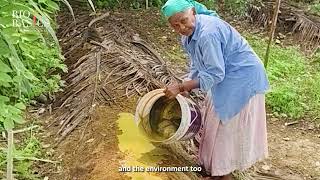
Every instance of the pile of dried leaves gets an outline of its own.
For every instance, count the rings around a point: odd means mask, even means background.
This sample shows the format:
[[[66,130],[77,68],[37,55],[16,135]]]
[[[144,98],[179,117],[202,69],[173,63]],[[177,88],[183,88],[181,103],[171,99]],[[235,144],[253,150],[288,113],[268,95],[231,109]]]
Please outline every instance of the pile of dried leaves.
[[[304,49],[309,52],[314,53],[318,48],[320,44],[320,17],[310,14],[305,13],[301,8],[302,7],[297,7],[287,2],[281,2],[280,10],[278,17],[278,28],[282,28],[284,31],[288,32],[297,33],[299,38],[298,37],[298,41],[302,44]],[[265,1],[258,4],[251,5],[249,12],[250,17],[251,17],[253,22],[262,26],[267,27],[271,25],[271,21],[274,10],[275,5],[275,1]]]
[[[98,104],[117,105],[117,101],[126,98],[136,95],[142,95],[151,90],[163,87],[167,84],[179,80],[167,66],[165,62],[149,44],[139,38],[139,35],[133,33],[134,31],[122,24],[121,20],[108,13],[96,15],[95,18],[88,16],[88,13],[82,13],[76,17],[76,22],[65,23],[61,23],[60,42],[66,59],[65,63],[68,65],[69,71],[64,78],[68,87],[64,88],[64,93],[59,96],[59,100],[54,103],[54,113],[59,117],[50,125],[58,125],[59,129],[57,133],[61,135],[59,142],[82,122],[89,117],[93,110]],[[67,15],[59,20],[62,22],[68,22],[70,16]]]

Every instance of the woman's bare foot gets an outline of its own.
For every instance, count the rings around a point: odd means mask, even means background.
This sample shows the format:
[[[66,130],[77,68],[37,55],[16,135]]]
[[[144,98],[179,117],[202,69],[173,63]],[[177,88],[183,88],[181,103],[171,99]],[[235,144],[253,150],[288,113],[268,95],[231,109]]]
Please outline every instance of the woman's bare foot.
[[[231,174],[226,175],[222,176],[220,180],[232,180],[233,179]]]
[[[221,180],[221,177],[220,176],[216,176],[212,177],[214,176],[210,176],[208,177],[204,177],[201,179],[206,180]]]

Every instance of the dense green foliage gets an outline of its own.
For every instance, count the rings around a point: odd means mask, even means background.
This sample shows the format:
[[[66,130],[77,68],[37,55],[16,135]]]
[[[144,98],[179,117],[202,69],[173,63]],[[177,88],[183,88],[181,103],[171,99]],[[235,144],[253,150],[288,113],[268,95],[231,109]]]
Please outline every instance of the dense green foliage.
[[[95,5],[99,8],[105,8],[109,9],[120,8],[130,8],[134,9],[145,8],[146,4],[146,0],[135,0],[131,1],[125,0],[97,0]],[[249,0],[224,0],[224,4],[223,5],[225,10],[226,10],[233,14],[242,16],[246,14],[248,5],[251,1]],[[205,5],[206,5],[207,8],[212,9],[216,9],[218,1],[214,0],[199,0],[197,1]],[[148,0],[148,6],[151,7],[160,7],[167,1],[165,0]]]
[[[309,4],[310,12],[316,14],[320,16],[320,1],[314,3],[310,5]]]
[[[56,25],[55,19],[51,19],[59,9],[57,1],[49,0],[1,0],[0,3],[0,94],[0,131],[2,131],[14,128],[15,123],[23,123],[23,111],[28,103],[36,97],[42,94],[48,94],[58,91],[62,84],[59,73],[66,72],[66,67],[63,63],[63,59],[60,53],[58,42],[54,29]],[[36,179],[31,170],[32,161],[27,159],[39,156],[40,145],[33,135],[32,138],[20,139],[24,143],[16,145],[13,151],[14,157],[14,172],[17,179]],[[5,170],[6,164],[6,155],[7,149],[4,148],[0,154],[0,168]],[[22,160],[17,157],[21,157],[28,158]]]
[[[45,92],[54,92],[58,90],[61,82],[60,77],[57,73],[61,71],[66,71],[66,67],[62,64],[62,60],[56,38],[52,23],[54,21],[50,18],[59,8],[57,3],[51,0],[26,1],[22,0],[17,0],[13,2],[8,0],[0,1],[0,47],[1,51],[0,58],[0,108],[2,111],[0,114],[0,124],[6,129],[13,128],[14,122],[21,123],[22,119],[21,111],[25,108],[24,104],[28,103],[31,99]]]
[[[146,6],[146,1],[144,0],[135,0],[131,1],[125,0],[99,0],[95,1],[97,7],[101,9],[105,8],[106,9],[125,8],[129,8],[136,9],[145,8]],[[165,3],[167,1],[165,0],[148,0],[148,7],[159,7]]]
[[[217,4],[216,0],[204,0],[200,1],[197,1],[203,4],[209,9],[215,10],[217,5]]]
[[[271,108],[274,113],[284,116],[287,116],[295,118],[301,117],[305,115],[317,116],[320,112],[320,100],[319,96],[320,84],[320,68],[309,62],[313,60],[308,59],[301,53],[299,51],[298,47],[281,47],[278,45],[273,45],[270,55],[269,65],[267,71],[271,86],[271,89],[267,95],[266,103]],[[246,35],[248,41],[260,57],[264,57],[267,41],[258,36]],[[316,64],[319,57],[316,56],[313,59]]]
[[[247,0],[225,0],[225,8],[232,13],[232,14],[241,16],[245,16],[247,12],[249,3],[253,1]]]
[[[125,8],[138,9],[147,7],[146,6],[146,0],[134,0],[130,1],[126,0],[98,0],[94,2],[96,6],[101,9],[106,9]],[[234,15],[243,16],[247,15],[246,14],[249,3],[253,1],[254,0],[224,0],[222,6],[223,9],[230,13]],[[217,10],[217,5],[219,1],[220,0],[199,0],[197,1],[205,5],[208,9]],[[166,1],[167,0],[148,0],[148,7],[161,7]]]

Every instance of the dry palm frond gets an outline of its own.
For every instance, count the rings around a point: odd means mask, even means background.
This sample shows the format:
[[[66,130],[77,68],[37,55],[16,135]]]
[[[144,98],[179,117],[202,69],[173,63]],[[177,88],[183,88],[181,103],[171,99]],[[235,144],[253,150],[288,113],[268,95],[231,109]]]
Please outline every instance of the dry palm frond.
[[[300,9],[294,6],[289,4],[286,2],[282,2],[280,9],[278,20],[279,22],[279,27],[284,28],[285,31],[297,33],[300,35],[298,41],[302,44],[304,49],[313,52],[318,48],[320,41],[320,22],[319,17],[315,17],[314,15],[310,15],[305,13]],[[256,24],[266,27],[270,26],[272,15],[272,10],[276,2],[267,1],[262,3],[253,5],[249,9],[249,14],[252,21]]]
[[[137,95],[142,95],[151,90],[165,86],[166,84],[179,80],[166,65],[165,62],[149,44],[136,36],[127,29],[118,21],[109,17],[109,13],[106,13],[92,20],[84,16],[80,16],[83,22],[72,29],[71,25],[65,25],[66,31],[61,32],[63,40],[61,41],[66,57],[66,62],[69,66],[69,72],[64,78],[67,83],[64,93],[55,104],[55,114],[58,116],[57,121],[50,125],[59,124],[59,129],[56,134],[60,135],[59,142],[63,139],[76,127],[86,119],[90,117],[94,107],[100,104],[115,105],[116,100]],[[89,35],[99,33],[99,38],[93,38]],[[124,32],[127,37],[122,36]]]

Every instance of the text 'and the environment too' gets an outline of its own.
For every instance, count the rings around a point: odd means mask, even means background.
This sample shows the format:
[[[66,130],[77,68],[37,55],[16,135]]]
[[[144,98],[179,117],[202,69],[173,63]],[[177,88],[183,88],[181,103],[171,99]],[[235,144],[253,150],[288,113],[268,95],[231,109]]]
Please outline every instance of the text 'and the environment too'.
[[[195,172],[199,172],[203,169],[199,166],[187,166],[169,167],[162,167],[158,166],[154,167],[150,166],[152,167],[133,166],[122,166],[120,167],[119,168],[119,172],[190,172],[188,171]]]

